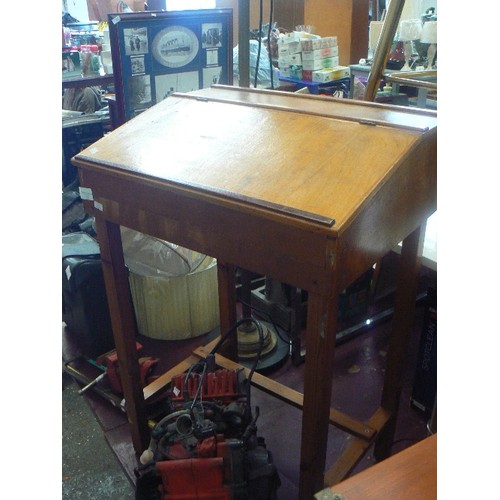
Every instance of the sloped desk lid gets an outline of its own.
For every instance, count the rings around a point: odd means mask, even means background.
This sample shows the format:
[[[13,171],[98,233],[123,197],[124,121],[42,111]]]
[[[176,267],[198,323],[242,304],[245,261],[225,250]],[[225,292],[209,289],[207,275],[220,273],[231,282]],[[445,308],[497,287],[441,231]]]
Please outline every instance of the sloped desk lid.
[[[174,94],[107,135],[76,156],[73,162],[78,166],[109,169],[145,182],[152,182],[189,189],[222,202],[261,207],[273,217],[292,217],[338,230],[355,212],[363,201],[377,189],[419,141],[437,126],[437,113],[393,106],[271,91],[262,91],[235,87],[215,86],[186,94]]]

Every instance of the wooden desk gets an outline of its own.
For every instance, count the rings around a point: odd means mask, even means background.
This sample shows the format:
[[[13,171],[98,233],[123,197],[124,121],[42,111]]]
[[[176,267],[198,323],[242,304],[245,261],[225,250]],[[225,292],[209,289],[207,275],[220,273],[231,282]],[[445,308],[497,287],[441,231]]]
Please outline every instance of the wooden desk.
[[[135,325],[121,243],[120,224],[218,258],[219,297],[222,333],[236,322],[235,265],[307,290],[308,304],[304,395],[259,375],[251,382],[303,410],[299,496],[308,500],[326,484],[334,484],[345,477],[377,436],[377,456],[387,457],[398,405],[407,333],[415,303],[418,264],[423,234],[421,225],[436,210],[436,151],[437,119],[436,112],[273,91],[218,86],[189,93],[173,95],[99,140],[74,158],[87,211],[95,216],[108,299],[133,444],[139,454],[148,446],[149,438],[144,401],[170,380],[168,373],[145,389],[141,387],[135,345]],[[402,240],[399,292],[397,296],[381,406],[367,422],[360,422],[331,408],[332,378],[339,293]],[[326,435],[330,423],[352,434],[351,445],[325,475]],[[223,363],[238,356],[235,342],[216,362]]]
[[[397,454],[331,487],[329,491],[321,492],[315,497],[322,500],[333,498],[333,494],[341,495],[346,500],[383,500],[387,499],[396,500],[432,500],[437,498],[437,434],[427,438]]]

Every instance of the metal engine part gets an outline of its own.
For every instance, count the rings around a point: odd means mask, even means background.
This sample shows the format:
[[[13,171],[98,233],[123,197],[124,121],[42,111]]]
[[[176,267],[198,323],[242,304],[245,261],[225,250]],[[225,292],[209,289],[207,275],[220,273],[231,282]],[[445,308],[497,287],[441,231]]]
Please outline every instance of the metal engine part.
[[[246,500],[275,500],[280,482],[279,476],[263,438],[257,436],[256,421],[260,413],[257,406],[253,416],[248,400],[247,380],[242,371],[222,370],[207,371],[206,365],[193,367],[188,372],[172,379],[169,405],[171,409],[157,424],[152,431],[150,444],[140,457],[141,464],[136,470],[136,500],[152,500],[186,498],[208,498]]]

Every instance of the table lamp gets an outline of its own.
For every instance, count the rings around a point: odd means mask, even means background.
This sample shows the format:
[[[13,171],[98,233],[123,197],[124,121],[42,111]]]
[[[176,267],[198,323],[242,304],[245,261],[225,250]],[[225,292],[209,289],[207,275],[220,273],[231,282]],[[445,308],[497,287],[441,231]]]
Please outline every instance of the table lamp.
[[[428,21],[424,23],[422,30],[421,43],[425,43],[429,45],[427,52],[427,64],[426,69],[427,71],[432,69],[432,65],[437,49],[437,21]]]
[[[406,20],[402,20],[399,26],[399,31],[398,40],[404,43],[404,47],[405,63],[401,70],[402,71],[410,71],[410,60],[413,53],[413,41],[419,39],[421,35],[422,29],[421,21],[418,19],[408,19]]]

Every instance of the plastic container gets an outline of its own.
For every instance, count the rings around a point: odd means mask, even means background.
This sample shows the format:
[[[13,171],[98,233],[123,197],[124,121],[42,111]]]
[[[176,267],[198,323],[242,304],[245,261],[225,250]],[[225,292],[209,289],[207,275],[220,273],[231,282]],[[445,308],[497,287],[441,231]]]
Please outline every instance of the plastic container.
[[[103,44],[101,54],[101,60],[103,67],[104,70],[106,74],[113,74],[112,55],[109,44]]]
[[[82,74],[84,76],[100,75],[101,64],[99,52],[99,49],[97,45],[81,45],[80,50],[80,58]]]

